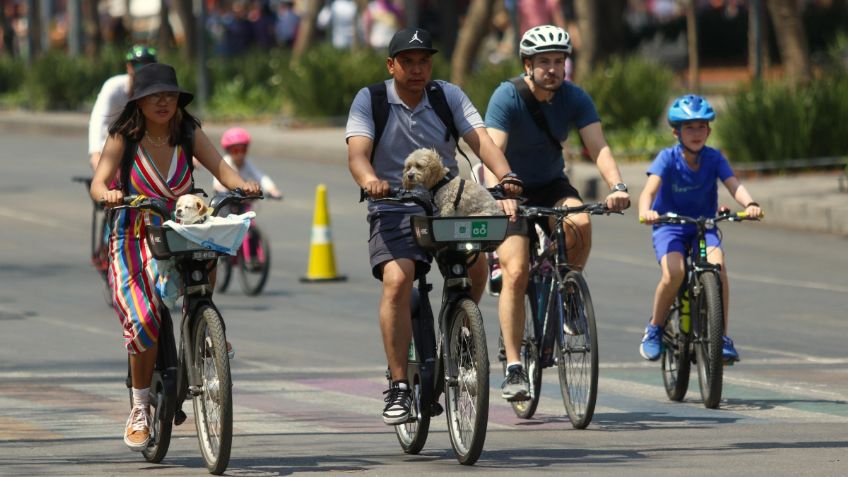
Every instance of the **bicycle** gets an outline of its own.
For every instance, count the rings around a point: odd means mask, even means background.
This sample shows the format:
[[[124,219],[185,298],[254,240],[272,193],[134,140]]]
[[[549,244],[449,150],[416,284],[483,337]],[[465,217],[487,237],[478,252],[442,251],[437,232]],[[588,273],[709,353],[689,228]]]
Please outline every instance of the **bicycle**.
[[[538,242],[542,244],[537,250],[537,241],[530,239],[530,272],[525,298],[525,327],[520,350],[522,364],[528,375],[529,395],[528,400],[511,402],[511,407],[518,418],[529,419],[534,415],[541,395],[542,369],[557,365],[561,392],[567,415],[574,428],[585,429],[592,420],[597,397],[598,367],[598,341],[595,314],[588,286],[581,272],[568,265],[564,219],[574,213],[588,213],[594,215],[608,215],[613,212],[603,203],[588,203],[573,207],[563,206],[555,207],[519,206],[519,213],[526,218],[553,219],[555,224],[552,234],[540,232]],[[499,357],[505,374],[507,363],[502,333],[499,338]],[[496,198],[505,198],[501,190],[490,189]]]
[[[233,273],[233,269],[237,268],[240,272],[240,282],[243,292],[251,297],[261,293],[267,281],[271,265],[271,250],[269,241],[265,234],[253,219],[242,244],[235,256],[224,256],[219,259],[217,278],[217,291],[226,293]],[[230,207],[229,213],[240,214],[252,209],[249,204],[238,204]],[[282,200],[281,197],[265,196],[277,200]]]
[[[692,248],[685,258],[686,276],[667,316],[663,333],[661,358],[664,387],[670,400],[683,401],[688,389],[690,371],[692,362],[697,365],[701,397],[706,408],[715,409],[719,407],[722,392],[723,376],[722,337],[724,333],[724,317],[720,265],[709,263],[707,259],[706,231],[716,227],[718,222],[725,221],[760,220],[756,218],[749,218],[744,212],[732,213],[723,207],[716,217],[703,217],[695,218],[669,213],[660,216],[656,224],[694,224],[697,229],[698,248]]]
[[[388,196],[374,201],[412,202],[422,206],[427,215],[410,217],[416,242],[434,258],[444,278],[441,307],[438,316],[438,334],[434,327],[434,318],[428,295],[433,286],[422,275],[413,289],[411,310],[413,337],[409,350],[408,375],[413,401],[410,421],[394,427],[404,453],[418,455],[427,440],[431,417],[440,415],[445,409],[451,444],[457,459],[461,464],[472,465],[478,460],[483,448],[488,420],[489,386],[489,362],[484,326],[480,310],[469,294],[471,285],[467,268],[482,252],[494,250],[506,235],[508,220],[507,216],[433,217],[429,194],[395,189]],[[439,397],[445,392],[445,408],[439,404]],[[386,378],[391,382],[389,371]]]
[[[99,202],[92,200],[91,232],[90,243],[90,262],[102,279],[104,284],[103,292],[104,300],[107,306],[113,306],[111,293],[111,289],[108,282],[109,252],[108,230],[106,214],[102,205]],[[74,176],[71,181],[83,183],[88,191],[91,186],[92,177],[80,176]]]
[[[212,301],[212,288],[209,278],[211,267],[222,254],[187,240],[168,227],[148,224],[146,239],[155,258],[161,260],[174,258],[184,292],[179,342],[177,346],[171,316],[163,305],[157,358],[150,390],[150,400],[153,411],[150,443],[142,453],[147,462],[160,463],[168,453],[173,425],[181,425],[187,418],[182,406],[187,397],[191,395],[200,450],[209,473],[221,475],[228,466],[232,442],[232,384],[223,316]],[[143,198],[135,204],[137,197],[129,196],[123,199],[124,204],[110,210],[128,209],[151,210],[165,218],[170,217],[170,212],[162,200],[153,198]],[[257,197],[246,197],[237,189],[213,204],[215,212],[228,203],[254,199]],[[132,405],[131,377],[128,369],[126,384]]]

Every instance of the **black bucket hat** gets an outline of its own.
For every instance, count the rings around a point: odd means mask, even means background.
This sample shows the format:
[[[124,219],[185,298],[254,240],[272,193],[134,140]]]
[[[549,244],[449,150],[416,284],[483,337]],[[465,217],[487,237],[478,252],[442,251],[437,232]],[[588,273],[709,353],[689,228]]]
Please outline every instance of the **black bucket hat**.
[[[178,85],[175,69],[169,65],[158,63],[152,63],[143,66],[136,70],[133,81],[133,93],[128,101],[133,101],[149,95],[164,92],[179,92],[179,97],[178,104],[182,107],[190,103],[193,99],[193,94],[181,89]]]
[[[434,54],[439,51],[433,47],[430,33],[426,30],[419,28],[406,28],[395,33],[390,42],[388,49],[389,57],[393,58],[399,53],[403,51],[414,50],[424,50]]]

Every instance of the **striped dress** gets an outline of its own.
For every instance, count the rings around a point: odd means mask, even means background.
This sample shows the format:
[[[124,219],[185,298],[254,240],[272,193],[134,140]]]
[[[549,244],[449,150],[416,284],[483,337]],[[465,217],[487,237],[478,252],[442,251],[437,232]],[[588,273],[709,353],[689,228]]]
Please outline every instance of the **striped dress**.
[[[162,304],[156,297],[161,295],[161,286],[156,262],[145,239],[145,216],[149,217],[150,223],[160,225],[164,219],[149,211],[122,209],[113,218],[110,240],[110,263],[108,276],[115,308],[122,325],[125,346],[130,354],[140,353],[154,345],[158,339]],[[191,168],[180,146],[176,147],[170,170],[163,173],[157,170],[152,159],[139,144],[130,174],[128,191],[130,195],[164,198],[172,211],[178,196],[191,192],[192,186]]]

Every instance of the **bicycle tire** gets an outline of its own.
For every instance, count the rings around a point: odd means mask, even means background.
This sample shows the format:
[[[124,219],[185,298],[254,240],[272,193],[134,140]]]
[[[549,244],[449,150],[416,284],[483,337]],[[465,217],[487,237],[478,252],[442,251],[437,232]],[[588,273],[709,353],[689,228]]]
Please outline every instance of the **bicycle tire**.
[[[173,424],[172,420],[164,420],[160,418],[160,413],[165,405],[165,400],[169,399],[166,394],[165,385],[160,371],[154,371],[150,389],[150,404],[153,409],[152,416],[152,422],[153,426],[151,434],[152,444],[142,451],[142,453],[146,461],[152,463],[158,463],[162,461],[168,452],[172,432]]]
[[[689,324],[682,322],[682,304],[681,299],[678,295],[666,319],[666,323],[662,339],[663,345],[661,360],[663,381],[668,398],[673,401],[682,401],[687,393],[691,366],[690,334],[691,318]]]
[[[405,454],[418,454],[423,448],[427,439],[431,420],[430,401],[431,392],[426,391],[432,388],[432,382],[424,383],[417,364],[410,363],[408,367],[408,380],[412,389],[413,407],[417,415],[415,420],[395,426],[396,436]]]
[[[721,400],[723,373],[722,343],[723,329],[723,312],[720,281],[714,272],[703,272],[699,277],[702,286],[702,290],[698,300],[698,324],[700,332],[697,341],[696,351],[698,368],[699,383],[704,406],[710,409],[718,408]]]
[[[561,325],[558,335],[557,362],[561,391],[567,414],[574,428],[585,429],[592,420],[597,397],[598,371],[598,342],[594,310],[587,285],[582,275],[576,271],[569,271],[564,278],[560,299],[550,301],[562,306],[561,310],[562,323],[572,329],[574,333],[567,333]]]
[[[489,396],[489,367],[488,354],[482,316],[475,302],[468,297],[459,299],[452,312],[447,339],[444,349],[447,374],[445,378],[446,390],[445,397],[448,426],[451,443],[457,459],[462,465],[473,465],[481,454],[485,439],[488,418]]]
[[[531,419],[535,413],[541,396],[542,378],[542,368],[540,364],[540,360],[535,328],[535,306],[534,302],[535,298],[532,285],[529,285],[525,297],[525,326],[521,344],[520,355],[523,366],[527,373],[530,395],[530,400],[509,402],[516,416],[522,419]],[[502,359],[502,367],[505,376],[507,371],[507,361]],[[499,338],[501,349],[503,349],[503,335]]]
[[[200,449],[209,472],[215,475],[221,475],[228,467],[232,441],[232,384],[222,317],[212,306],[201,306],[197,311],[194,331],[192,335],[192,343],[195,369],[201,378],[201,392],[193,397],[194,417]]]
[[[258,246],[258,258],[253,258],[254,263],[248,263],[244,255],[241,255],[240,266],[240,276],[242,289],[245,294],[251,296],[258,295],[263,289],[266,283],[270,269],[271,257],[269,242],[259,228],[253,225],[248,232],[256,238]]]
[[[228,288],[232,275],[232,264],[234,260],[240,261],[240,250],[238,257],[234,257],[227,255],[223,256],[218,259],[216,278],[216,290],[224,294]]]

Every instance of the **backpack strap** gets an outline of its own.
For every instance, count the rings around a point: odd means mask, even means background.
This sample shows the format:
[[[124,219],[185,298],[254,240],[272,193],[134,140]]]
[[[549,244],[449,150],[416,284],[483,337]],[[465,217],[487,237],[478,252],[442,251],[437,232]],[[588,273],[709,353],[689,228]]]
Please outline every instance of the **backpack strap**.
[[[560,151],[563,149],[562,144],[555,138],[541,109],[541,106],[522,77],[518,77],[510,80],[523,100],[529,111],[533,120],[536,124],[546,135],[552,144]]]
[[[387,123],[390,109],[387,97],[387,90],[385,82],[380,82],[368,86],[370,94],[372,115],[375,126],[375,132],[370,159],[371,163],[373,163],[374,158],[377,147]]]

